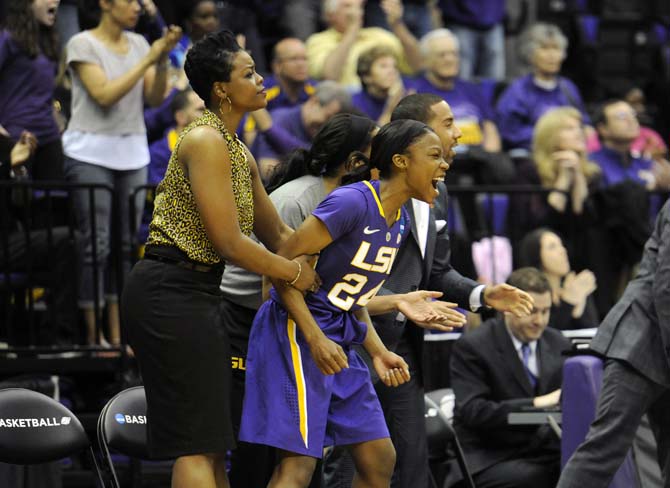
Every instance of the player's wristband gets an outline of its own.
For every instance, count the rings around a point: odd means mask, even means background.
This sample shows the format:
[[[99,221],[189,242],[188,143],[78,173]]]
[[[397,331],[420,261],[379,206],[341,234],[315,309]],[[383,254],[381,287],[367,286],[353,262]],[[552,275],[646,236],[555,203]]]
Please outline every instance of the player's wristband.
[[[301,275],[302,268],[300,262],[296,261],[294,261],[298,266],[298,270],[297,274],[293,280],[289,282],[287,283],[292,286],[297,282]]]

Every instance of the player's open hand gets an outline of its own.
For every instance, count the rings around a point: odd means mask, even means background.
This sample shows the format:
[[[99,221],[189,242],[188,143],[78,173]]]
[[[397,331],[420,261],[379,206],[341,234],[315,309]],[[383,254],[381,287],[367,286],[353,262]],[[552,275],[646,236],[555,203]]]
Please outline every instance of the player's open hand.
[[[487,286],[484,290],[484,298],[487,305],[501,312],[508,312],[520,317],[529,315],[533,308],[534,304],[532,297],[527,293],[513,286],[506,284],[499,284],[492,286]]]
[[[408,366],[402,357],[390,351],[387,350],[373,357],[373,365],[379,377],[386,386],[395,387],[405,383],[410,380],[410,375]]]
[[[326,375],[333,375],[348,367],[348,359],[342,347],[321,333],[316,336],[313,340],[309,342],[310,351],[313,359],[322,373]]]
[[[465,316],[456,310],[457,304],[449,302],[437,301],[436,299],[441,297],[443,293],[434,291],[419,290],[402,295],[397,306],[398,310],[409,320],[415,324],[423,328],[449,332],[455,327],[461,327],[465,324],[466,320]]]

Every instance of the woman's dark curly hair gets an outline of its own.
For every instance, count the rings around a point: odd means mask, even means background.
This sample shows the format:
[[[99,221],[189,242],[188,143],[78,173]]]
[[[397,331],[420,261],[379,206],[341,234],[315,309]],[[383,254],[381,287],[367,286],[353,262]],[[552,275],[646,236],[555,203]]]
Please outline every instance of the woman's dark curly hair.
[[[35,17],[32,10],[32,6],[33,0],[10,0],[7,6],[7,14],[5,26],[11,36],[13,41],[32,58],[36,57],[41,53],[53,61],[57,61],[59,56],[58,49],[58,39],[56,25],[48,27],[41,24]]]
[[[187,53],[184,68],[192,88],[205,103],[209,106],[211,102],[211,92],[213,84],[218,81],[223,82],[229,82],[235,56],[242,49],[237,42],[232,32],[224,29],[216,33],[209,34],[195,43]]]

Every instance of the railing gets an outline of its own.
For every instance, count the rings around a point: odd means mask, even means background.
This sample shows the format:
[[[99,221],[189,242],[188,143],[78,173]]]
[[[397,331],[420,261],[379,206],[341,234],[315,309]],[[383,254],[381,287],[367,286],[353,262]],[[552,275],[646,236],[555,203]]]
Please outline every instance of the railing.
[[[75,192],[85,192],[89,207],[95,209],[101,198],[112,198],[112,221],[107,224],[114,230],[110,234],[110,270],[116,279],[111,281],[112,291],[118,295],[122,289],[123,275],[119,227],[128,224],[119,218],[117,197],[111,186],[103,184],[83,184],[59,182],[18,182],[0,181],[0,313],[0,340],[9,346],[0,350],[3,355],[58,353],[71,351],[86,352],[98,352],[109,349],[87,344],[81,338],[79,327],[84,322],[76,303],[84,246],[89,245],[91,249],[92,288],[96,335],[99,341],[103,327],[100,283],[103,271],[100,266],[96,214],[93,210],[86,217],[90,226],[90,235],[82,236],[78,231],[77,220],[72,208],[72,198]],[[73,335],[69,344],[51,343],[44,335],[49,332],[55,337],[58,332],[53,330],[57,325],[64,326],[66,320],[73,320],[69,325]],[[35,295],[38,290],[44,290],[46,307],[42,306]],[[63,259],[71,256],[70,266],[65,265]],[[123,335],[122,345],[115,350],[125,352]]]

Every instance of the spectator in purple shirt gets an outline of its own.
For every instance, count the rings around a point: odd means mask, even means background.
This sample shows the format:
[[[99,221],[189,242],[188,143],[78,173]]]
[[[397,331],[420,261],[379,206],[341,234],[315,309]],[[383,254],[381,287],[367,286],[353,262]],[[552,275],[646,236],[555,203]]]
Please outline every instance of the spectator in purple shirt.
[[[37,149],[27,164],[28,169],[34,179],[46,179],[50,180],[63,178],[63,153],[59,130],[53,112],[53,95],[58,62],[58,43],[55,25],[56,16],[59,0],[12,0],[7,7],[7,17],[5,29],[0,31],[0,134],[10,136],[16,143],[24,131],[30,131],[37,139]]]
[[[295,106],[306,101],[314,92],[314,82],[309,77],[306,48],[304,42],[296,38],[286,38],[278,41],[273,50],[272,69],[272,75],[264,80],[267,91],[267,110],[271,111],[280,108]]]
[[[611,186],[626,180],[636,181],[650,190],[668,187],[664,176],[670,163],[665,160],[656,163],[631,150],[632,145],[639,135],[640,127],[635,111],[630,104],[622,100],[611,100],[601,105],[596,118],[596,127],[602,143],[601,149],[590,154],[591,158],[600,165],[603,175],[602,180],[603,186]]]
[[[262,177],[266,181],[272,170],[283,156],[298,148],[307,148],[314,136],[326,121],[335,114],[348,110],[351,105],[351,98],[349,94],[344,88],[334,81],[325,81],[318,84],[314,94],[304,103],[294,107],[279,109],[274,111],[269,129],[257,135],[250,150],[257,160]]]
[[[405,95],[405,89],[397,65],[397,59],[393,51],[385,46],[376,46],[362,53],[358,60],[357,67],[357,73],[361,81],[362,90],[352,96],[352,103],[355,108],[361,111],[374,121],[381,127],[390,121],[391,114],[396,105]]]
[[[272,75],[264,79],[267,92],[267,107],[254,112],[244,119],[242,123],[245,141],[251,146],[256,135],[256,131],[265,131],[269,129],[272,123],[272,117],[270,112],[282,108],[294,107],[307,101],[310,96],[314,94],[316,83],[309,78],[306,49],[305,45],[299,38],[284,38],[277,43],[273,50]]]
[[[481,184],[497,184],[510,182],[514,177],[514,167],[509,157],[501,151],[500,135],[496,126],[492,108],[484,95],[480,84],[461,79],[459,75],[461,59],[459,53],[459,40],[449,29],[435,29],[422,38],[420,42],[424,73],[406,82],[407,89],[419,93],[432,93],[441,97],[450,105],[457,125],[462,134],[456,149],[457,155],[452,164],[451,184],[470,185],[474,182]],[[461,195],[458,200],[468,229],[474,240],[487,233],[487,229],[475,204],[474,195]]]
[[[198,118],[203,114],[205,107],[203,100],[190,88],[184,90],[178,91],[172,100],[171,104],[174,126],[166,132],[163,138],[151,144],[149,148],[150,158],[148,176],[148,184],[158,184],[163,178],[171,155],[179,135],[185,127]]]
[[[531,73],[514,80],[501,95],[497,105],[497,120],[505,148],[529,151],[535,122],[550,108],[558,106],[573,106],[581,112],[583,121],[587,126],[587,139],[593,132],[589,118],[585,111],[581,96],[577,87],[568,79],[559,75],[566,52],[568,40],[557,26],[544,23],[538,23],[529,27],[522,35],[520,49],[522,58],[531,67]]]

